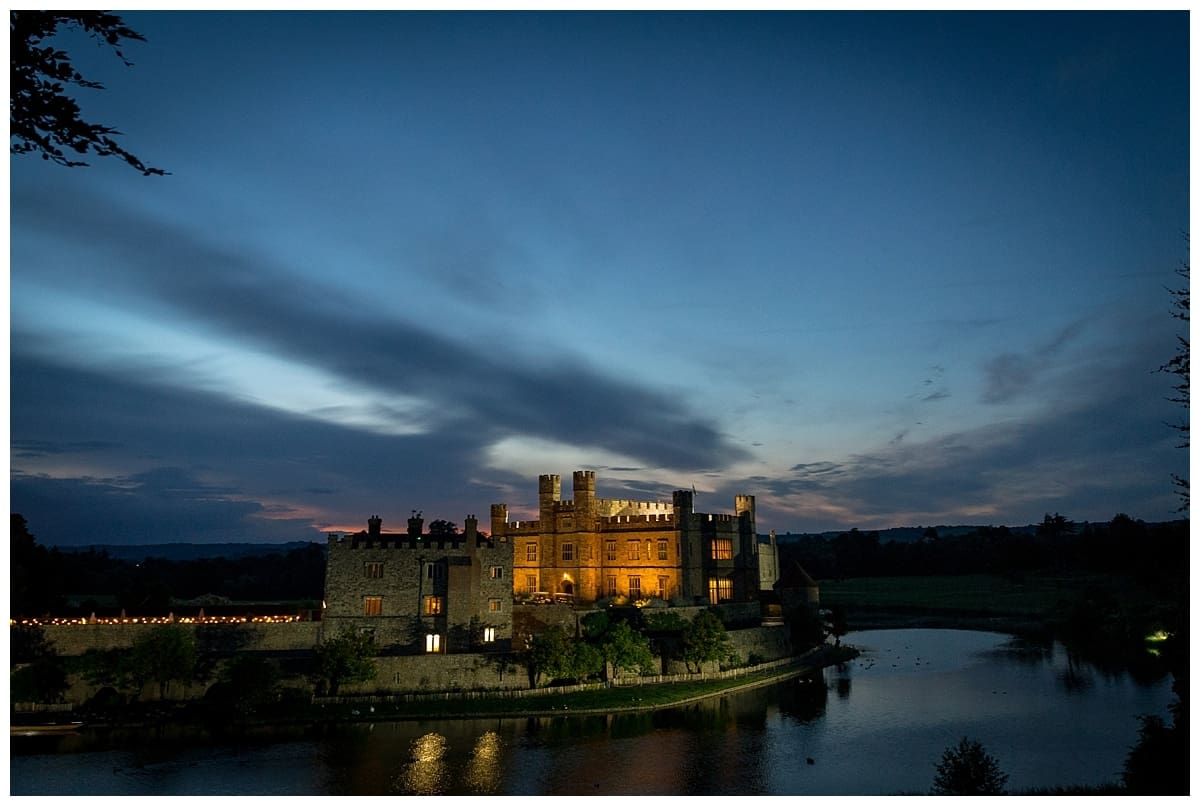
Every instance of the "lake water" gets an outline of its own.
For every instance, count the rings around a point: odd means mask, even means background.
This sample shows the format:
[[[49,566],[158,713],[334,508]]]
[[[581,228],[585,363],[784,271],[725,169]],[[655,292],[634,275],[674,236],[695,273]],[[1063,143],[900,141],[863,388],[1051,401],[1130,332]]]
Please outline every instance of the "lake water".
[[[190,729],[90,732],[58,737],[13,738],[11,746],[10,790],[13,795],[219,795],[554,794],[579,795],[730,794],[815,795],[921,793],[928,791],[940,753],[963,736],[979,739],[1009,775],[1009,789],[1116,782],[1129,747],[1137,740],[1138,714],[1166,715],[1171,695],[1169,677],[1138,683],[1125,674],[1106,673],[1068,657],[1062,647],[1028,647],[1001,633],[919,629],[854,632],[842,639],[864,650],[858,659],[815,676],[710,699],[698,704],[643,714],[505,719],[409,721],[264,730],[232,740]]]

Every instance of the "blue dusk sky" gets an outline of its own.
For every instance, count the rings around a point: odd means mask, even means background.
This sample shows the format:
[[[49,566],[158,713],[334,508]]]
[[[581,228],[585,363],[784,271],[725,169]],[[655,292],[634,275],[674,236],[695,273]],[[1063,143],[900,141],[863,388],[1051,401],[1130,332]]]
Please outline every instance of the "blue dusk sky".
[[[301,13],[123,13],[146,41],[123,48],[132,68],[86,37],[63,38],[79,68],[107,89],[76,91],[86,118],[119,128],[122,145],[169,176],[148,178],[109,157],[70,170],[30,155],[10,157],[11,506],[44,544],[308,540],[379,514],[395,530],[413,509],[458,523],[503,501],[517,518],[536,517],[538,473],[559,473],[568,499],[573,469],[595,469],[600,496],[660,500],[695,486],[700,511],[731,512],[735,493],[757,495],[759,532],[951,524],[1028,524],[1057,511],[1077,521],[1178,518],[1171,474],[1187,475],[1188,455],[1167,423],[1183,416],[1159,367],[1176,351],[1170,293],[1189,257],[1189,17],[1187,13]]]

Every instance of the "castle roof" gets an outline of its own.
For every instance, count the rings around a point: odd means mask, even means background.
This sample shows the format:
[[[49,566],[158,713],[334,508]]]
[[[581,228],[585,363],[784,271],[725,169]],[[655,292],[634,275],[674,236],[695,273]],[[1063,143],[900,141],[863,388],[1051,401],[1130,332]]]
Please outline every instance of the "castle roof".
[[[784,569],[774,587],[779,588],[818,588],[819,586],[797,561],[794,561]]]

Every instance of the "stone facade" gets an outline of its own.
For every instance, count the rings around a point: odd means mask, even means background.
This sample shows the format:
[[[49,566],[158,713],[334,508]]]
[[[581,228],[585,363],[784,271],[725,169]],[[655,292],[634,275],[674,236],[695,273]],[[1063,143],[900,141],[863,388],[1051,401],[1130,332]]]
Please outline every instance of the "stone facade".
[[[507,504],[496,504],[491,507],[492,538],[509,541],[513,555],[513,591],[519,598],[539,593],[569,597],[577,604],[589,604],[603,598],[623,597],[632,601],[654,598],[685,604],[756,601],[759,590],[758,543],[755,530],[755,498],[750,495],[735,496],[734,513],[707,514],[694,512],[694,491],[676,490],[672,502],[596,498],[594,471],[576,471],[573,476],[574,500],[562,500],[559,475],[539,476],[539,519],[535,521],[509,521]]]
[[[383,652],[465,652],[477,649],[502,650],[512,646],[513,564],[512,546],[502,535],[491,540],[479,534],[474,516],[466,518],[464,533],[453,535],[423,535],[423,519],[413,516],[406,534],[384,532],[379,517],[370,518],[368,530],[350,535],[335,533],[329,535],[323,618],[325,639],[351,630],[370,631]]]

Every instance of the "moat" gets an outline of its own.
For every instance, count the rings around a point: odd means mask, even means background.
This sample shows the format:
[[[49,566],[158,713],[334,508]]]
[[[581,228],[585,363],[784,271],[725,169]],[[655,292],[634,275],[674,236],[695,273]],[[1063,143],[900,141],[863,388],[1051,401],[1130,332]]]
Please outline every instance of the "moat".
[[[845,640],[864,650],[860,658],[824,673],[659,711],[620,715],[510,719],[424,720],[262,729],[233,740],[182,727],[151,731],[83,731],[77,735],[12,740],[10,794],[314,795],[457,794],[887,794],[927,792],[941,750],[965,735],[980,739],[1009,775],[1009,790],[1116,783],[1127,751],[1136,739],[1139,713],[1165,715],[1171,696],[1169,677],[1139,682],[1124,674],[1105,673],[1068,656],[1061,646],[1029,648],[1005,634],[923,629],[851,633]]]

